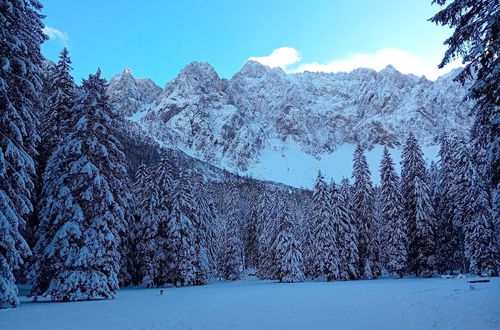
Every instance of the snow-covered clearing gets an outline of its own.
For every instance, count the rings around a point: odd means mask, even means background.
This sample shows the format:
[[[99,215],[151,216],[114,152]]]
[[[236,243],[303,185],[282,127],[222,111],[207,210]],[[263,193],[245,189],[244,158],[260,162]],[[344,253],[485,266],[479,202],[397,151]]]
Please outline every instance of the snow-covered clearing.
[[[280,152],[273,149],[266,149],[262,151],[259,162],[253,165],[246,171],[239,173],[261,180],[268,180],[282,183],[299,188],[310,188],[314,185],[319,169],[324,174],[328,182],[331,178],[338,182],[344,178],[351,178],[352,174],[353,160],[353,154],[356,146],[351,144],[344,144],[340,146],[333,152],[324,155],[319,159],[302,151],[296,145],[290,144]],[[374,148],[366,152],[367,161],[372,175],[372,181],[378,184],[380,181],[380,161],[382,157],[383,147],[377,144]],[[428,165],[432,159],[436,162],[439,148],[435,146],[422,148]],[[394,160],[397,172],[400,173],[401,150],[397,149],[391,149],[391,153]],[[230,167],[223,164],[222,167],[230,170]]]
[[[233,282],[219,282],[201,287],[167,288],[163,296],[159,295],[159,289],[121,289],[116,300],[63,303],[33,303],[23,297],[21,308],[0,310],[0,329],[10,330],[107,329],[169,329],[319,329],[455,329],[500,329],[500,278],[493,278],[490,283],[476,284],[477,289],[471,289],[464,279],[422,279],[408,278],[404,279],[382,279],[366,281],[332,282],[311,282],[284,284],[269,281],[249,280]]]

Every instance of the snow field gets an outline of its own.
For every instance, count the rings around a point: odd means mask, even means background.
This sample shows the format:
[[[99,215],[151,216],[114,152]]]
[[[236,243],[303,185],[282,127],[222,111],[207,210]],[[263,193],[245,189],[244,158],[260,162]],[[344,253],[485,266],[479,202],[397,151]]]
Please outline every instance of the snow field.
[[[367,329],[401,330],[416,329],[491,330],[500,328],[500,278],[492,278],[490,283],[476,284],[476,289],[471,289],[464,279],[452,279],[434,278],[428,279],[406,278],[351,281],[343,282],[307,282],[286,284],[253,279],[233,282],[217,282],[201,287],[166,288],[163,296],[159,296],[159,289],[122,288],[115,300],[91,301],[68,303],[33,303],[23,296],[20,308],[0,310],[0,329],[23,330],[63,330],[104,329],[108,330],[199,329]]]
[[[268,180],[282,183],[296,187],[309,189],[313,186],[319,170],[323,173],[328,181],[332,178],[338,183],[344,178],[352,179],[353,155],[356,145],[344,144],[332,153],[324,155],[319,159],[302,151],[297,147],[290,143],[281,153],[270,149],[263,150],[261,154],[260,161],[256,164],[250,167],[248,171],[240,173],[261,180]],[[365,152],[371,173],[372,182],[378,184],[380,181],[380,161],[382,157],[383,147],[377,144],[373,149]],[[428,166],[431,160],[437,161],[438,147],[427,147],[423,149]],[[396,171],[400,173],[401,150],[397,149],[391,149],[390,151],[395,163]]]

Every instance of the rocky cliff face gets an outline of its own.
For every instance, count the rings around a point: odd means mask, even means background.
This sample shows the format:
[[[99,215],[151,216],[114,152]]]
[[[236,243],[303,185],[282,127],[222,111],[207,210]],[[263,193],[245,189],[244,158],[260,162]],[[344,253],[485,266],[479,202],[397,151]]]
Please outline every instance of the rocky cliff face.
[[[115,76],[110,80],[107,92],[111,103],[113,107],[126,117],[130,117],[135,113],[147,110],[158,97],[163,90],[150,79],[135,79],[132,75],[131,70],[126,68],[122,73]]]
[[[195,157],[215,165],[238,171],[244,171],[258,163],[264,149],[279,152],[291,147],[318,158],[335,150],[342,144],[361,144],[369,148],[376,144],[400,146],[411,130],[424,145],[433,145],[437,135],[444,131],[462,134],[468,129],[470,122],[468,115],[471,104],[464,100],[466,89],[452,80],[456,73],[451,73],[434,81],[412,75],[403,75],[391,66],[379,72],[369,69],[359,69],[349,73],[306,73],[287,74],[278,68],[272,69],[256,62],[249,61],[229,80],[220,78],[210,64],[194,62],[188,65],[162,91],[149,80],[145,88],[126,71],[110,81],[109,92],[115,108],[129,117],[137,111],[148,111],[140,123],[156,140],[167,146],[178,148]]]

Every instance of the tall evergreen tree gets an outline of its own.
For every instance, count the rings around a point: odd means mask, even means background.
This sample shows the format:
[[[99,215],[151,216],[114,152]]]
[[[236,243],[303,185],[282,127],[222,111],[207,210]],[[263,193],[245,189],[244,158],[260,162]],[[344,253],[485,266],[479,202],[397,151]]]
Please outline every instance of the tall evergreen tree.
[[[76,86],[70,73],[71,69],[71,61],[69,53],[65,47],[60,54],[58,63],[50,70],[45,69],[43,91],[44,105],[40,114],[41,124],[39,129],[41,138],[41,142],[38,148],[37,165],[37,173],[42,174],[45,170],[48,159],[57,147],[60,142],[68,135],[71,122],[73,108],[75,104],[76,94]],[[34,245],[36,240],[34,233],[38,225],[40,207],[39,203],[35,207],[35,211],[28,224],[30,244]],[[35,191],[37,195],[41,194],[43,183],[43,176],[39,175],[36,180]]]
[[[116,124],[107,101],[105,80],[101,78],[100,71],[83,81],[83,91],[76,103],[73,120],[74,126],[73,132],[66,137],[49,159],[44,176],[43,198],[40,215],[41,221],[36,248],[37,256],[37,263],[32,294],[49,296],[54,300],[72,301],[77,300],[114,297],[118,286],[118,274],[120,270],[120,251],[121,237],[126,229],[127,197],[125,192],[127,184],[124,163],[124,156],[116,139],[114,129]]]
[[[312,240],[314,249],[313,260],[313,278],[319,278],[323,277],[328,281],[335,280],[340,277],[340,254],[336,233],[338,224],[337,219],[332,218],[331,199],[327,185],[324,180],[323,175],[319,171],[313,193],[313,209],[314,225],[312,235]]]
[[[224,261],[223,259],[222,276],[226,279],[231,280],[235,280],[239,279],[243,270],[244,263],[243,252],[243,242],[240,225],[240,221],[238,213],[238,201],[237,199],[238,193],[236,189],[233,185],[227,193],[226,200],[228,211],[226,215],[225,240],[225,245],[223,251]]]
[[[386,259],[386,242],[382,236],[385,236],[387,224],[382,216],[383,210],[381,190],[381,187],[374,185],[373,190],[374,195],[373,198],[374,202],[373,213],[374,214],[373,229],[371,236],[374,241],[374,245],[377,249],[376,251],[378,258],[378,265],[380,274],[385,264]]]
[[[273,206],[276,201],[275,198],[275,194],[267,190],[265,186],[263,192],[261,195],[259,200],[257,213],[258,219],[257,229],[258,233],[258,275],[260,279],[270,279],[272,275],[272,256],[269,252],[271,247],[273,237],[275,220],[274,208]]]
[[[138,274],[136,273],[137,267],[136,263],[137,259],[136,252],[136,236],[134,231],[136,227],[133,213],[127,211],[126,216],[124,229],[121,233],[121,243],[119,251],[120,253],[120,270],[118,278],[120,286],[126,286],[134,284],[138,284]],[[132,200],[130,204],[134,204]],[[133,211],[133,208],[129,209]]]
[[[454,212],[452,190],[454,178],[453,167],[454,162],[452,150],[452,143],[445,134],[441,138],[441,147],[439,153],[440,158],[439,165],[439,169],[438,182],[431,182],[438,187],[439,193],[435,209],[436,221],[436,237],[437,241],[436,262],[436,268],[441,273],[450,273],[460,268],[461,262],[457,257],[456,251],[459,249],[459,230],[453,223]]]
[[[340,245],[343,249],[342,253],[345,257],[343,269],[347,269],[349,274],[349,279],[355,280],[360,278],[359,267],[359,251],[358,247],[359,241],[359,237],[356,223],[355,214],[352,203],[352,187],[347,178],[342,178],[339,190],[340,195],[339,200],[339,205],[344,205],[346,216],[344,221],[344,225],[346,232],[345,241],[341,242]]]
[[[493,220],[493,214],[488,199],[487,190],[483,181],[479,178],[467,145],[464,140],[457,143],[455,160],[456,164],[454,183],[452,190],[454,201],[453,205],[455,209],[453,222],[457,226],[461,228],[461,242],[464,247],[460,247],[459,253],[464,254],[465,263],[463,269],[479,275],[498,275],[499,269],[499,250],[498,241],[494,235]]]
[[[144,212],[147,208],[149,202],[148,197],[150,191],[148,191],[149,177],[149,170],[145,164],[140,164],[135,174],[135,178],[133,190],[134,197],[132,205],[134,219],[129,231],[128,236],[130,247],[128,255],[126,255],[130,276],[130,284],[137,285],[141,282],[142,278],[140,272],[140,266],[141,264],[137,247],[140,238],[139,231],[139,226]]]
[[[0,308],[18,305],[17,290],[15,285],[13,272],[18,269],[30,252],[25,239],[22,235],[27,217],[34,210],[31,202],[34,185],[36,146],[39,140],[37,128],[38,123],[37,112],[41,107],[40,93],[42,89],[42,82],[40,46],[46,38],[42,32],[43,26],[40,11],[42,7],[38,1],[21,1],[1,0],[0,5],[0,63],[0,183]]]
[[[50,94],[41,127],[42,145],[42,158],[48,158],[64,137],[69,133],[73,108],[75,104],[76,95],[75,91],[76,87],[73,79],[69,72],[72,70],[68,49],[64,47],[59,56],[59,60],[53,71],[50,82]]]
[[[438,67],[442,67],[457,57],[461,57],[466,65],[457,78],[462,84],[469,79],[473,82],[469,90],[469,97],[476,101],[473,110],[475,117],[473,128],[471,134],[471,140],[475,153],[474,158],[479,176],[484,183],[488,193],[493,189],[493,206],[500,206],[500,142],[500,71],[500,56],[500,39],[499,35],[500,25],[500,5],[497,0],[486,0],[478,1],[456,0],[451,1],[441,0],[433,0],[433,3],[446,7],[429,20],[438,24],[454,28],[452,36],[444,42],[448,47],[443,59]],[[498,207],[496,211],[498,219]]]
[[[360,262],[359,268],[361,276],[370,279],[380,276],[379,248],[377,245],[377,238],[373,234],[375,230],[374,207],[374,193],[370,177],[370,172],[366,158],[361,147],[359,146],[355,149],[353,167],[354,188],[353,195],[353,205],[355,212],[356,220],[358,227],[359,240],[358,247]]]
[[[442,193],[440,185],[441,177],[440,173],[440,169],[437,162],[431,160],[429,165],[428,176],[428,183],[430,190],[431,200],[434,210],[439,210],[438,209],[440,204],[440,200]],[[436,217],[438,217],[437,211],[436,212]]]
[[[155,237],[156,247],[152,247],[153,249],[152,253],[155,261],[153,264],[158,274],[157,285],[163,285],[174,280],[170,275],[170,271],[173,260],[170,251],[176,247],[170,246],[170,230],[169,226],[173,203],[173,192],[175,188],[174,171],[171,165],[170,160],[166,155],[163,155],[160,160],[156,168],[155,178],[154,178],[158,196],[158,204],[156,208],[156,220],[158,225]]]
[[[135,196],[134,211],[135,215],[139,218],[141,217],[148,204],[147,197],[149,193],[148,188],[150,178],[150,174],[148,168],[143,162],[138,168],[135,174],[135,179],[133,191]]]
[[[394,167],[394,163],[387,148],[384,148],[383,156],[380,164],[381,182],[382,214],[383,220],[386,225],[385,230],[386,235],[383,236],[383,240],[386,242],[385,246],[386,250],[385,253],[387,258],[386,263],[387,270],[391,273],[396,275],[402,277],[407,268],[408,256],[407,245],[408,247],[407,225],[403,216],[403,202],[400,190],[400,181]]]
[[[314,256],[315,252],[314,241],[314,226],[315,222],[313,216],[311,196],[303,196],[301,205],[302,209],[303,219],[299,230],[301,241],[302,252],[304,267],[304,274],[306,278],[314,278]]]
[[[191,182],[187,173],[181,172],[179,177],[174,184],[174,189],[172,189],[171,208],[168,226],[168,249],[169,257],[168,276],[170,281],[174,284],[180,283],[182,285],[195,283],[198,259],[197,242],[197,231],[196,225],[199,221],[196,219],[197,211],[194,205],[194,198],[192,192]],[[202,280],[206,281],[206,277]]]
[[[258,266],[259,247],[258,242],[258,221],[259,217],[256,203],[255,202],[250,211],[249,217],[246,230],[245,245],[245,254],[246,268],[257,268]]]
[[[138,275],[141,283],[147,287],[152,287],[161,285],[160,280],[160,258],[165,257],[164,252],[166,238],[161,239],[159,231],[159,225],[160,217],[163,213],[163,219],[168,217],[164,214],[169,210],[162,209],[160,202],[160,193],[157,181],[155,180],[157,173],[156,171],[151,174],[147,174],[144,167],[142,165],[138,171],[136,185],[137,211],[139,220],[136,226],[136,236]]]
[[[202,178],[195,178],[196,183],[194,197],[198,212],[195,218],[197,219],[197,241],[199,260],[200,265],[197,266],[197,282],[203,282],[204,283],[210,279],[215,278],[217,271],[217,257],[218,253],[217,236],[216,230],[218,219],[213,202],[213,199],[206,187],[206,183],[202,181]],[[206,271],[206,281],[201,280],[204,276],[201,274]]]
[[[434,211],[430,199],[427,174],[422,152],[414,135],[410,133],[405,145],[402,155],[402,191],[405,220],[407,224],[409,239],[409,271],[413,272],[419,276],[432,276],[433,258],[435,252],[434,239]]]
[[[415,254],[414,264],[416,275],[423,277],[431,277],[435,266],[435,261],[434,220],[428,187],[426,182],[422,180],[418,176],[414,178],[415,200],[415,235],[413,239]]]
[[[217,220],[215,224],[214,229],[216,236],[216,247],[217,247],[215,251],[216,255],[216,268],[217,276],[221,279],[223,278],[226,258],[225,254],[225,250],[227,238],[226,231],[226,213],[224,208],[226,199],[224,192],[225,188],[225,184],[221,183],[212,183],[209,190],[214,202],[214,209],[217,216]]]
[[[491,208],[487,189],[482,181],[477,174],[473,173],[473,177],[471,178],[472,184],[468,191],[468,198],[465,202],[469,204],[471,217],[467,221],[464,226],[465,238],[465,257],[467,258],[470,272],[483,276],[498,276],[500,271],[500,254],[498,242],[495,233],[493,223],[493,216]]]
[[[277,230],[277,234],[272,245],[272,250],[275,267],[273,277],[277,279],[281,282],[295,282],[304,280],[304,276],[302,255],[298,241],[295,235],[294,223],[292,222],[290,213],[287,204],[282,202],[281,201],[277,216],[279,224]]]
[[[464,227],[471,215],[471,209],[468,204],[469,198],[469,191],[472,184],[472,173],[474,172],[468,144],[462,139],[458,139],[455,143],[455,150],[453,154],[453,159],[454,163],[453,170],[453,183],[451,186],[450,193],[452,197],[453,217],[452,221],[454,226],[459,229],[459,248],[455,251],[456,259],[461,261],[460,269],[463,273],[469,270],[465,259],[464,250],[465,236]]]
[[[357,234],[353,216],[349,209],[349,204],[345,197],[333,182],[330,186],[330,192],[332,216],[335,231],[334,234],[336,238],[337,248],[339,252],[338,259],[339,275],[338,279],[342,280],[355,279],[359,277],[358,267],[359,263],[358,249]]]

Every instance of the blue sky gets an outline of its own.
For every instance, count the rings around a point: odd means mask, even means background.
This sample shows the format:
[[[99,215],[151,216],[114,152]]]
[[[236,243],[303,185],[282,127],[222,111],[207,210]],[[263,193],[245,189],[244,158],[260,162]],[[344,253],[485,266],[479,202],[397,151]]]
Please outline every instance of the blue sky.
[[[444,51],[443,42],[451,31],[427,21],[440,8],[427,0],[354,0],[266,1],[186,0],[182,1],[158,0],[135,1],[131,0],[43,0],[47,34],[52,38],[43,45],[43,53],[54,61],[64,44],[69,48],[77,82],[100,66],[107,79],[129,66],[136,77],[149,77],[162,87],[191,61],[205,61],[211,63],[222,77],[230,78],[251,57],[274,66],[280,66],[289,72],[304,71],[347,71],[359,66],[368,66],[376,69],[394,62],[400,71],[437,76],[435,69]],[[267,57],[275,50],[281,48],[272,58]]]

